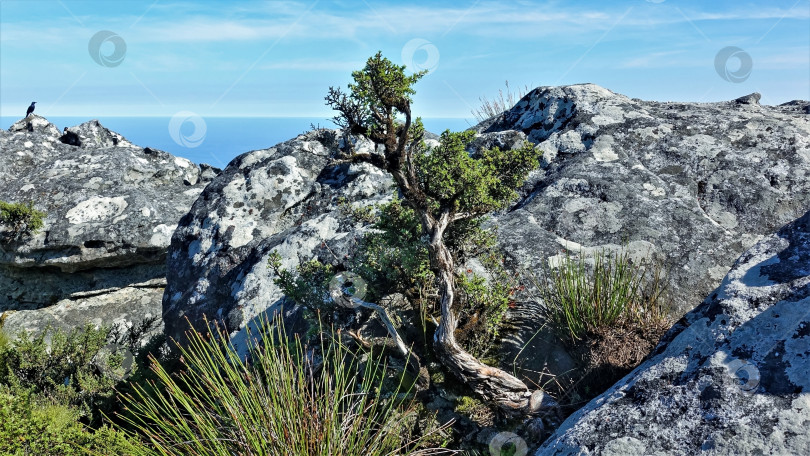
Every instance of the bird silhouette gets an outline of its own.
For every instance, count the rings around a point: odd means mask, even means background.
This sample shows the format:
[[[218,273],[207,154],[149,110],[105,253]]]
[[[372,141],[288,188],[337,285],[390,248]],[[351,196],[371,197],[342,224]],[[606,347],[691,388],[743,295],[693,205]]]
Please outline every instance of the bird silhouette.
[[[32,102],[30,106],[29,106],[27,110],[26,117],[27,117],[32,113],[34,112],[36,102]]]

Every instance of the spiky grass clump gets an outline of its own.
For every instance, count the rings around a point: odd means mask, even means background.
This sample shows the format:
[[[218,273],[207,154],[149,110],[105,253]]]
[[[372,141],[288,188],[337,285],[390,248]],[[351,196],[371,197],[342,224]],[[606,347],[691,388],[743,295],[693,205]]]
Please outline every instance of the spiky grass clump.
[[[665,319],[663,301],[664,282],[661,268],[649,261],[643,261],[637,264],[632,262],[627,251],[612,255],[600,250],[593,257],[593,266],[588,266],[584,256],[572,257],[567,254],[557,268],[546,272],[551,286],[542,287],[547,316],[551,323],[574,341],[580,340],[588,334],[596,334],[610,328],[627,325],[642,327],[651,325],[658,326]]]
[[[158,380],[148,389],[136,387],[134,394],[125,398],[130,414],[123,419],[142,434],[154,448],[154,453],[164,455],[328,455],[337,456],[407,454],[430,434],[413,437],[414,411],[396,400],[402,388],[402,381],[388,394],[389,400],[380,397],[386,370],[380,359],[369,356],[364,362],[338,341],[323,334],[317,347],[308,347],[298,338],[288,338],[283,329],[264,323],[255,338],[249,338],[249,361],[242,360],[225,332],[215,328],[209,335],[191,331],[188,335],[188,345],[180,348],[184,370],[173,376],[157,363],[152,365]]]
[[[478,122],[482,122],[494,116],[499,115],[510,109],[524,96],[531,90],[527,86],[521,87],[515,92],[511,90],[508,79],[505,84],[506,86],[506,92],[500,88],[498,97],[494,97],[491,100],[484,96],[479,98],[481,105],[477,108],[470,111]]]

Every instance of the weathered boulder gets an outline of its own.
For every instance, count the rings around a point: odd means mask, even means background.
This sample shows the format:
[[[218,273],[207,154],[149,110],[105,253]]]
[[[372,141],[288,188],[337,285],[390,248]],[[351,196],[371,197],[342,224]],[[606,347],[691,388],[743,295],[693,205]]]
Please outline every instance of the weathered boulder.
[[[609,390],[569,417],[535,454],[546,455],[791,454],[806,454],[810,444],[810,266],[810,217],[810,212],[763,239],[740,257],[720,285],[703,303],[687,314],[665,336],[650,358]]]
[[[787,106],[772,107],[732,102],[712,103],[669,103],[634,100],[592,84],[558,87],[539,87],[528,94],[512,109],[477,126],[480,132],[503,132],[515,129],[524,133],[545,152],[543,168],[534,174],[524,189],[522,200],[510,211],[496,218],[502,245],[514,267],[535,272],[562,250],[587,252],[601,248],[616,249],[623,245],[634,255],[658,258],[669,273],[669,286],[678,315],[698,304],[721,280],[736,257],[767,234],[804,213],[810,205],[810,117]]]
[[[7,131],[0,130],[0,200],[11,202],[33,202],[35,208],[46,213],[43,227],[37,234],[0,245],[0,312],[9,311],[4,320],[6,330],[40,329],[49,323],[56,327],[71,328],[84,323],[138,323],[147,316],[160,316],[165,274],[166,251],[178,220],[185,214],[208,180],[199,166],[164,152],[135,146],[120,135],[105,128],[95,120],[61,131],[41,116],[32,115],[17,122]]]
[[[234,159],[206,188],[180,223],[173,236],[167,265],[168,283],[163,300],[163,315],[168,336],[182,340],[184,331],[188,329],[186,318],[194,325],[201,325],[204,317],[221,320],[232,331],[242,330],[250,320],[266,311],[274,311],[282,302],[283,295],[267,265],[270,253],[276,249],[282,254],[284,268],[291,268],[316,256],[329,263],[340,263],[356,246],[357,236],[362,236],[362,226],[338,208],[341,198],[356,206],[373,204],[391,197],[393,181],[390,176],[366,164],[327,166],[328,158],[334,156],[343,140],[338,130],[313,130],[269,149],[249,152]],[[372,151],[374,146],[368,139],[359,139],[354,146],[357,151]]]

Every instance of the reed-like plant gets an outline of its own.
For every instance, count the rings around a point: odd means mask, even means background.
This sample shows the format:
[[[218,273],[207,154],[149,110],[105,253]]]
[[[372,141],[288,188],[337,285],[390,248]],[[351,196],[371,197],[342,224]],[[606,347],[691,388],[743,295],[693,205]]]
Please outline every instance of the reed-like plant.
[[[330,455],[334,456],[416,454],[439,454],[443,450],[413,450],[431,434],[414,435],[415,411],[402,400],[404,389],[400,381],[381,398],[387,371],[381,358],[370,355],[363,362],[346,346],[324,332],[315,347],[308,346],[296,337],[288,337],[283,329],[265,322],[248,342],[249,357],[241,357],[226,333],[214,326],[210,333],[189,332],[187,345],[179,348],[184,369],[176,374],[168,373],[158,362],[151,365],[158,378],[149,388],[135,387],[135,393],[124,397],[129,413],[122,418],[152,445],[151,454],[170,455]]]
[[[662,294],[664,290],[664,281],[661,268],[650,261],[632,262],[627,252],[623,251],[612,255],[602,250],[594,254],[592,267],[583,255],[573,257],[566,253],[557,268],[546,270],[546,284],[535,283],[541,294],[545,303],[546,316],[553,325],[567,334],[574,341],[579,340],[589,333],[625,323],[641,325],[656,324],[665,318],[662,302]]]
[[[529,86],[519,87],[517,92],[513,92],[510,87],[508,79],[505,84],[507,90],[500,89],[498,93],[498,97],[494,97],[490,100],[485,95],[479,98],[481,105],[477,108],[472,109],[471,112],[478,122],[482,122],[494,116],[499,115],[510,109],[524,96],[530,91]]]

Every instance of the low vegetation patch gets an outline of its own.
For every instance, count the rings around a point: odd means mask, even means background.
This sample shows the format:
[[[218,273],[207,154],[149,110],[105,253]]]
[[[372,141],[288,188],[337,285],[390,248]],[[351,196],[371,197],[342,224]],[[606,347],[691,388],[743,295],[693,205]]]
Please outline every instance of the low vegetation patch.
[[[26,235],[36,234],[44,225],[44,221],[45,213],[34,209],[33,202],[21,203],[11,203],[0,201],[0,224],[4,226],[6,230],[1,234],[6,241],[18,239]]]
[[[87,326],[69,332],[47,329],[35,337],[24,331],[12,338],[0,329],[0,454],[18,455],[45,454],[50,456],[97,455],[121,455],[140,454],[140,442],[104,423],[103,414],[116,408],[115,386],[120,379],[108,374],[116,371],[123,361],[122,357],[105,350],[114,335],[110,329]]]
[[[665,317],[663,299],[664,283],[661,269],[648,260],[636,264],[632,262],[627,252],[612,254],[599,250],[593,257],[590,265],[584,256],[572,257],[567,254],[556,268],[546,271],[551,286],[541,288],[547,316],[563,338],[567,338],[573,342],[609,329],[625,326],[643,327],[648,326],[658,326]]]
[[[505,83],[506,88],[505,93],[503,89],[499,90],[498,96],[490,99],[485,96],[479,97],[480,106],[470,111],[478,122],[482,122],[494,116],[499,115],[510,109],[524,96],[530,91],[529,86],[519,87],[517,91],[513,92],[511,88],[508,79]]]
[[[172,373],[156,362],[152,367],[158,378],[147,386],[136,386],[134,393],[124,397],[129,411],[124,419],[149,442],[151,453],[165,455],[361,455],[432,454],[442,450],[417,450],[433,431],[415,428],[416,417],[400,381],[393,390],[386,390],[383,383],[392,384],[380,357],[366,357],[365,362],[328,332],[321,331],[317,344],[310,346],[297,337],[289,338],[281,327],[271,327],[266,321],[248,340],[249,356],[240,355],[226,333],[214,328],[210,333],[188,332],[188,345],[180,348],[182,370]]]
[[[634,262],[625,250],[615,253],[598,250],[591,259],[566,254],[557,266],[546,270],[543,279],[531,278],[543,301],[545,319],[567,346],[571,355],[581,363],[582,368],[556,380],[557,395],[575,409],[613,384],[643,361],[652,350],[671,323],[667,314],[669,306],[662,267],[651,260],[645,259]]]

